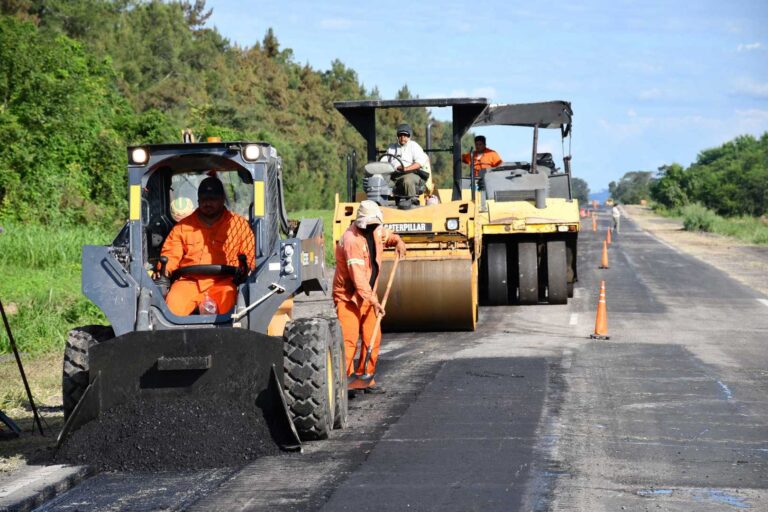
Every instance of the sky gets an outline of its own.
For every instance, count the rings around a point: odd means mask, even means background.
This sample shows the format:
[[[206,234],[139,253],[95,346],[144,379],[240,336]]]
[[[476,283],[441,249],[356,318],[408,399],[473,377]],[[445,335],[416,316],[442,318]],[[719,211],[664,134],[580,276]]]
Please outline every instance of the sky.
[[[492,103],[521,103],[555,100],[571,101],[573,110],[572,167],[574,175],[586,180],[594,193],[631,171],[652,171],[674,162],[688,167],[700,152],[746,134],[759,136],[768,130],[768,0],[523,1],[511,0],[458,2],[430,0],[406,3],[341,0],[326,2],[314,0],[207,0],[206,5],[214,11],[208,22],[233,43],[247,48],[260,41],[271,26],[282,49],[291,48],[295,61],[323,72],[337,59],[353,70],[369,92],[376,86],[382,99],[392,99],[406,83],[412,94],[421,98],[456,97],[485,97]],[[508,161],[530,160],[531,129],[508,127],[484,127],[473,130],[488,137],[487,144]],[[556,130],[542,130],[540,150],[549,150],[560,163],[564,148]],[[432,113],[439,119],[449,119],[450,113],[441,108]]]

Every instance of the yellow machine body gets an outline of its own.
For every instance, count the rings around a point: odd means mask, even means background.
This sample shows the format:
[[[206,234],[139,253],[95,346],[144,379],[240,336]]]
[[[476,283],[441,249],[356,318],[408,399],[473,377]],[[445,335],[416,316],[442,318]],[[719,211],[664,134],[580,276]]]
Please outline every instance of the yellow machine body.
[[[387,331],[429,331],[474,330],[477,321],[478,290],[477,285],[479,240],[476,224],[474,203],[469,200],[460,200],[404,210],[382,207],[385,225],[403,239],[407,247],[407,257],[400,262],[390,293],[382,328]],[[337,196],[333,226],[333,238],[336,245],[357,214],[358,203],[340,203]],[[387,282],[395,255],[394,250],[390,249],[384,251],[378,293],[380,297],[384,294],[383,283]],[[442,189],[437,192],[442,197],[450,197],[451,190]],[[457,221],[457,229],[448,230],[449,219]]]

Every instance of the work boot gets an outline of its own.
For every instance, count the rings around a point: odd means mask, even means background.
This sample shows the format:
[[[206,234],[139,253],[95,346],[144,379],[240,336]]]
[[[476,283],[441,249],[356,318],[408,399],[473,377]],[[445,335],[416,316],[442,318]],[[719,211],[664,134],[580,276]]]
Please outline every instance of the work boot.
[[[386,393],[386,389],[379,385],[373,385],[371,386],[363,389],[362,391],[367,394],[384,394]]]

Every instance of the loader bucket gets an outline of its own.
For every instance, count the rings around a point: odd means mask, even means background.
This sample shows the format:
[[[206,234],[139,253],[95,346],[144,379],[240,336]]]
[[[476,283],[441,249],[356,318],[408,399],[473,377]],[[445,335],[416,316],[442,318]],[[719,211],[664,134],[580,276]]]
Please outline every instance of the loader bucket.
[[[172,400],[178,397],[200,397],[232,400],[245,406],[260,408],[275,443],[285,450],[297,450],[301,446],[297,432],[289,416],[283,394],[283,339],[247,330],[230,328],[215,328],[132,332],[92,346],[89,350],[89,384],[64,426],[58,438],[58,446],[62,444],[69,434],[111,408],[129,400],[152,401]]]

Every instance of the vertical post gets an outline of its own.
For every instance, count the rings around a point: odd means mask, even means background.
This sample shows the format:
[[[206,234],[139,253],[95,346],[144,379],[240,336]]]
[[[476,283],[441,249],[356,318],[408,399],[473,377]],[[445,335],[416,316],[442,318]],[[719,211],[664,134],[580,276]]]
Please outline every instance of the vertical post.
[[[40,434],[44,435],[38,412],[33,399],[31,392],[23,367],[11,329],[7,319],[5,311],[1,301],[0,302],[0,311],[5,328],[20,372],[30,405],[33,411],[34,418],[38,427]]]
[[[470,179],[471,195],[472,201],[475,201],[475,193],[476,184],[474,168],[474,160],[475,152],[472,147],[469,152],[470,166]]]
[[[537,151],[538,137],[538,123],[534,127],[533,144],[530,171],[533,175],[537,173],[536,160]]]

